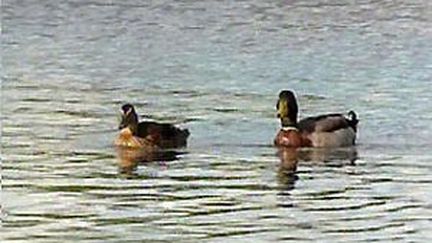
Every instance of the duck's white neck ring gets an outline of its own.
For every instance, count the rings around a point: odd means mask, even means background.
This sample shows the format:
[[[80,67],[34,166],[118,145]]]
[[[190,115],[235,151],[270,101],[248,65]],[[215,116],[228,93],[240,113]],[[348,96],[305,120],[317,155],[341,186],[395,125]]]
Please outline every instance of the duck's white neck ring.
[[[281,130],[286,131],[293,131],[291,130],[295,131],[299,131],[297,130],[299,129],[293,126],[284,126],[286,127],[282,127]]]

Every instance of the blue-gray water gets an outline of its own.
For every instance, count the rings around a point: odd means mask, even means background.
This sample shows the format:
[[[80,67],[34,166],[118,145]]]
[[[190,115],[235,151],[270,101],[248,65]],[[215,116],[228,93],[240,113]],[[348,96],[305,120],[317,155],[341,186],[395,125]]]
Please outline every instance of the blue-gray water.
[[[315,241],[338,242],[357,241],[430,242],[432,214],[432,2],[428,0],[372,1],[328,1],[324,0],[270,1],[247,0],[241,1],[83,1],[25,1],[3,0],[2,13],[2,185],[1,242],[121,242],[222,242]],[[280,89],[292,89],[297,92],[302,117],[329,112],[345,112],[352,108],[359,114],[360,122],[358,145],[355,149],[330,151],[308,150],[294,158],[298,161],[296,174],[291,173],[295,165],[289,153],[278,154],[271,142],[279,126],[275,113],[275,102]],[[119,106],[125,102],[133,103],[143,118],[172,122],[191,131],[189,146],[173,156],[169,155],[152,162],[135,164],[130,157],[120,155],[111,144],[116,134]]]

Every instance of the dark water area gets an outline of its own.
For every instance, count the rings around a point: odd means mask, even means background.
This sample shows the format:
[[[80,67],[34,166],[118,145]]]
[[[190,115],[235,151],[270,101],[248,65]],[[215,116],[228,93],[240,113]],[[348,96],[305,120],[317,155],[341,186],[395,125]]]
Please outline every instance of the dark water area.
[[[0,242],[238,242],[305,241],[338,242],[357,241],[428,242],[432,240],[432,108],[432,2],[427,0],[399,1],[254,1],[63,1],[21,1],[3,0],[2,5],[2,44],[1,137],[2,177]],[[297,92],[301,117],[331,112],[357,111],[360,121],[358,144],[355,148],[284,150],[278,151],[271,143],[279,127],[275,109],[277,94],[282,89],[293,89]],[[116,150],[113,144],[117,131],[120,104],[132,102],[143,119],[170,122],[191,131],[188,148],[154,154]]]

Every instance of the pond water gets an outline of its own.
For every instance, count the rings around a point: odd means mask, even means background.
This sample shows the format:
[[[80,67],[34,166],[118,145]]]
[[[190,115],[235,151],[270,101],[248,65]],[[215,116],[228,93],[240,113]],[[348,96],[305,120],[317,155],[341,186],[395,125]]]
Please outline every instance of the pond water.
[[[376,1],[370,0],[333,2],[325,0],[269,1],[106,1],[98,0],[22,1],[4,0],[2,8],[2,184],[1,242],[64,242],[71,241],[94,242],[221,242],[318,241],[335,242],[360,241],[427,242],[432,241],[432,108],[432,2],[427,0]],[[276,95],[282,88],[295,90],[299,100],[301,117],[323,113],[357,111],[360,121],[358,144],[355,148],[330,150],[277,151],[271,143],[279,127],[275,112]],[[171,122],[191,131],[188,148],[146,157],[137,163],[135,154],[118,152],[112,144],[117,131],[119,106],[126,102],[133,103],[143,119]]]

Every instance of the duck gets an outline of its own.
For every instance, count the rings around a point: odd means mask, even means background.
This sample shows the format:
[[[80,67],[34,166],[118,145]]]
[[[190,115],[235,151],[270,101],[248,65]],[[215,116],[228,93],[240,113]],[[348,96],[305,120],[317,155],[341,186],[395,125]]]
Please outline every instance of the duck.
[[[121,114],[121,120],[118,129],[119,129],[119,133],[114,142],[115,145],[121,147],[147,149],[145,150],[152,151],[160,149],[178,148],[187,146],[187,139],[190,134],[188,129],[182,129],[168,123],[160,123],[152,121],[143,121],[139,122],[138,115],[133,105],[128,103],[121,106],[120,112]]]
[[[346,115],[337,113],[326,114],[305,118],[297,122],[298,116],[298,107],[296,97],[293,91],[289,90],[283,90],[279,93],[279,97],[276,105],[277,115],[281,122],[281,127],[274,140],[274,145],[282,147],[346,147],[355,145],[356,139],[358,121],[356,112],[351,110]]]

